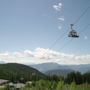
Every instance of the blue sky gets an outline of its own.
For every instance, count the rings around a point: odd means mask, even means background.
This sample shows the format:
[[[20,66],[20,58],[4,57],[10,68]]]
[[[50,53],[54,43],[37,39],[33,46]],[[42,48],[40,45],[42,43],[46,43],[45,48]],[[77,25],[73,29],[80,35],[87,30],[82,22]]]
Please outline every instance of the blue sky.
[[[49,49],[50,47],[55,41],[60,36],[64,33],[65,33],[63,37],[55,44],[51,50],[63,53],[67,55],[68,54],[73,54],[77,56],[86,56],[90,54],[90,30],[89,32],[90,27],[86,28],[88,29],[83,30],[89,23],[90,25],[90,19],[89,21],[90,15],[90,7],[88,10],[82,18],[77,22],[73,28],[78,32],[83,29],[82,33],[80,33],[80,37],[81,38],[72,40],[68,45],[64,45],[72,39],[68,37],[68,34],[70,30],[70,24],[74,23],[85,10],[86,8],[90,6],[90,0],[36,0],[1,0],[0,3],[0,51],[1,55],[4,54],[6,53],[4,52],[9,52],[11,55],[9,56],[13,56],[12,52],[13,53],[17,51],[19,55],[23,53],[24,53],[25,50],[29,50],[33,52],[38,48]],[[24,57],[24,59],[28,58],[29,57]],[[29,59],[33,59],[31,56]],[[15,55],[14,58],[18,58],[19,57],[15,57]],[[0,60],[2,61],[3,59],[1,58]],[[23,59],[21,58],[19,58],[19,59]],[[79,62],[78,60],[77,63]],[[62,48],[63,46],[63,50]]]

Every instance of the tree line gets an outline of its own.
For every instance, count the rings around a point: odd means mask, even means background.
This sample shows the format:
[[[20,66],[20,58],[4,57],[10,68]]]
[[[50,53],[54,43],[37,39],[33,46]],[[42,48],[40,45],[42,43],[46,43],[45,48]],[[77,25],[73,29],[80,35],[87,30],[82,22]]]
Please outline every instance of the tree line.
[[[66,77],[54,75],[50,76],[40,76],[36,74],[35,75],[31,74],[23,73],[15,72],[7,70],[3,69],[5,70],[1,69],[0,70],[0,79],[4,79],[9,80],[12,82],[23,82],[24,83],[28,81],[37,81],[42,79],[45,80],[53,81],[58,82],[61,80],[63,80],[65,83],[70,84],[73,82],[76,82],[74,83],[79,84],[86,83],[86,82],[90,84],[90,72],[89,72],[82,74],[79,72],[73,72],[69,73]]]
[[[82,74],[79,72],[72,72],[70,73],[65,77],[55,75],[51,76],[50,76],[47,78],[51,81],[57,81],[57,82],[61,80],[62,80],[67,84],[72,84],[70,83],[74,82],[78,85],[81,84],[86,83],[90,84],[90,72],[89,72]]]

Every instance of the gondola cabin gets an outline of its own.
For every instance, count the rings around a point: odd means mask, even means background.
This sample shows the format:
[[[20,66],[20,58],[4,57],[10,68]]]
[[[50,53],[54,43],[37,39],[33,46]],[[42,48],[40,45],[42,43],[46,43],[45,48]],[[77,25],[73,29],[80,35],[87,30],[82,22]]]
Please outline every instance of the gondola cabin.
[[[72,29],[73,24],[71,24],[71,31],[69,33],[68,37],[75,38],[79,38],[79,34],[78,36],[76,31]]]
[[[70,30],[68,37],[76,38],[80,37],[76,34],[78,33],[74,30],[72,30],[71,32]]]

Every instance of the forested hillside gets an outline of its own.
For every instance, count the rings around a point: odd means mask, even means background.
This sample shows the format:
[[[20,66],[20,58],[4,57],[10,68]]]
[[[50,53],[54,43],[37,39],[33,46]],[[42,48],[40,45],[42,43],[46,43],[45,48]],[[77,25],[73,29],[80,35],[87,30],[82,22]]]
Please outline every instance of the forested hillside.
[[[37,70],[28,66],[20,64],[13,63],[9,63],[7,64],[0,64],[0,78],[3,79],[7,79],[13,81],[15,81],[20,80],[18,81],[22,80],[24,81],[31,80],[38,80],[38,79],[46,76]]]

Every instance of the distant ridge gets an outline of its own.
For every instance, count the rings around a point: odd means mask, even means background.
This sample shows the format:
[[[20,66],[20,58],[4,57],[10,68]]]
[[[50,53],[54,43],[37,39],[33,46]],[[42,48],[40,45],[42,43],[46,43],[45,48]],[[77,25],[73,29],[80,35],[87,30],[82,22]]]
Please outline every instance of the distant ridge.
[[[0,64],[5,64],[5,62],[4,61],[0,61]]]
[[[90,64],[86,64],[74,65],[62,65],[55,63],[51,63],[53,62],[49,63],[45,63],[32,65],[30,66],[37,69],[40,71],[45,73],[46,72],[54,70],[67,70],[65,69],[71,70],[78,71],[82,73],[90,72]]]
[[[66,77],[70,72],[75,72],[73,70],[67,69],[55,69],[57,70],[52,70],[45,72],[45,74],[50,76],[55,75]]]
[[[31,67],[36,68],[41,72],[44,72],[55,69],[60,66],[59,64],[55,63],[51,62],[53,63],[46,63],[38,64],[30,65]]]

